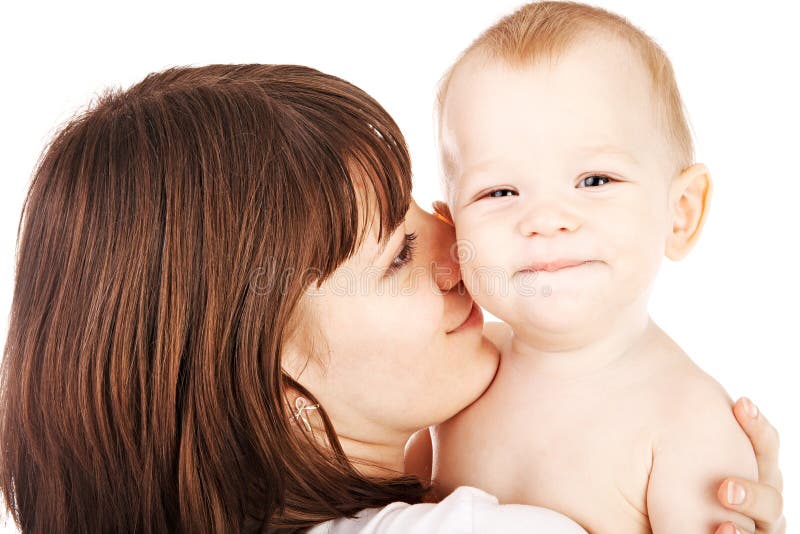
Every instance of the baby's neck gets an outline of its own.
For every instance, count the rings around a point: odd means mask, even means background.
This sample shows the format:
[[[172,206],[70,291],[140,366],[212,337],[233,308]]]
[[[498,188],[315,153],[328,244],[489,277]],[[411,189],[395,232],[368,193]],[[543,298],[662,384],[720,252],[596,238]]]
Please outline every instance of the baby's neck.
[[[523,366],[527,369],[553,377],[568,379],[587,377],[611,370],[625,368],[628,364],[635,363],[635,357],[645,352],[645,348],[657,335],[659,329],[646,312],[634,317],[621,318],[600,328],[590,329],[582,333],[556,334],[539,332],[533,329],[517,328],[512,334],[505,358],[516,367]]]

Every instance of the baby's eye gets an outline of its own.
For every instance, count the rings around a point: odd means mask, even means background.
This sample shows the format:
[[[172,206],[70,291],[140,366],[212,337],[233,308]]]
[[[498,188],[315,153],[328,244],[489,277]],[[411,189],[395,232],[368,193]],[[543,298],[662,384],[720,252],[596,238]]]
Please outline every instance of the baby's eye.
[[[498,189],[490,191],[486,195],[487,197],[494,198],[498,198],[515,195],[516,191],[509,189]]]
[[[588,182],[588,185],[584,186],[579,185],[576,187],[595,187],[615,180],[605,175],[591,175],[582,179],[579,184]],[[599,182],[602,181],[602,183]]]

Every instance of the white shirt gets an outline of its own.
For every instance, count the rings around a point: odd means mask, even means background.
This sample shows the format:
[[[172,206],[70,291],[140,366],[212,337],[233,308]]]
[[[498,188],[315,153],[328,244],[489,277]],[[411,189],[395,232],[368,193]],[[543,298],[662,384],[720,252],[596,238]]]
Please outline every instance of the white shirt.
[[[585,530],[564,515],[549,509],[526,505],[514,504],[500,505],[496,497],[474,487],[463,486],[458,488],[439,503],[410,504],[399,502],[392,503],[382,508],[365,509],[352,518],[343,518],[325,522],[309,530],[309,534],[392,534],[421,533],[466,534],[477,533],[586,534]]]

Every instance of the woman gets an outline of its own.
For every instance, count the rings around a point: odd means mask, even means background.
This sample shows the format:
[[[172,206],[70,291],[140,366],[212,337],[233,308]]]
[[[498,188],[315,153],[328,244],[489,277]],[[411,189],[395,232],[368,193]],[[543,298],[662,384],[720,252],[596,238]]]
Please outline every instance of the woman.
[[[386,112],[364,92],[341,80],[301,66],[213,65],[156,72],[126,91],[110,91],[58,133],[39,162],[21,217],[16,284],[3,366],[0,482],[6,503],[23,532],[293,531],[316,525],[323,531],[355,528],[384,519],[387,532],[409,525],[449,525],[464,519],[463,501],[405,507],[398,502],[421,503],[430,489],[426,481],[404,472],[404,445],[414,432],[447,419],[477,398],[490,384],[498,363],[497,350],[482,334],[482,319],[461,285],[459,271],[449,252],[454,240],[451,227],[412,203],[410,163],[402,135]],[[743,424],[762,453],[762,483],[746,482],[747,498],[738,509],[762,521],[764,532],[779,532],[781,520],[777,444],[769,441],[773,428],[760,416]],[[551,519],[566,529],[567,519],[530,506],[498,507],[477,490],[467,490],[481,520],[495,523],[528,520],[545,527]],[[331,521],[381,506],[352,520]]]

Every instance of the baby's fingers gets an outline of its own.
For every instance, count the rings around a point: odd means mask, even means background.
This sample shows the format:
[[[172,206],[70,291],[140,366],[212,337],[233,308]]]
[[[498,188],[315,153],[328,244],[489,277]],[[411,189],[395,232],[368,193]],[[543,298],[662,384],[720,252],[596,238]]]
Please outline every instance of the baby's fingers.
[[[737,526],[732,523],[725,523],[720,525],[715,532],[715,534],[756,534],[751,531]]]
[[[768,533],[781,532],[780,526],[783,521],[782,515],[783,511],[782,494],[771,486],[739,478],[728,478],[718,488],[718,499],[725,507],[739,512],[755,521],[757,532],[764,532]]]

